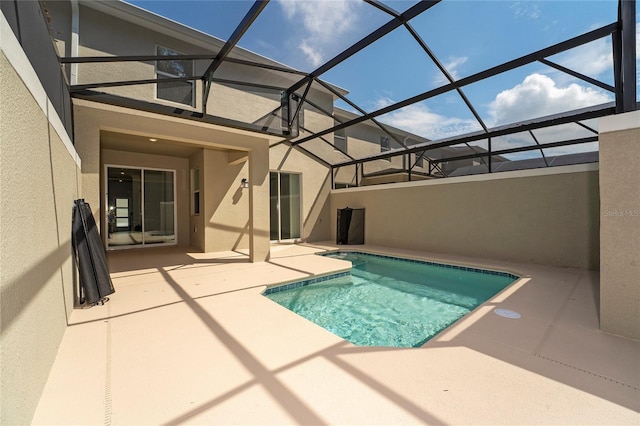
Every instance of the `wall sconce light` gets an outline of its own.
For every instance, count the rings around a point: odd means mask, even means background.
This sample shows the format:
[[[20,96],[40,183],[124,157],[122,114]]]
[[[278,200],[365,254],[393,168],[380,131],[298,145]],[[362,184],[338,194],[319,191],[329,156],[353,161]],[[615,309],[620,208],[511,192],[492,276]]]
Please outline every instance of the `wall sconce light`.
[[[244,188],[249,188],[249,183],[248,179],[244,178],[242,178],[241,183],[241,187]]]

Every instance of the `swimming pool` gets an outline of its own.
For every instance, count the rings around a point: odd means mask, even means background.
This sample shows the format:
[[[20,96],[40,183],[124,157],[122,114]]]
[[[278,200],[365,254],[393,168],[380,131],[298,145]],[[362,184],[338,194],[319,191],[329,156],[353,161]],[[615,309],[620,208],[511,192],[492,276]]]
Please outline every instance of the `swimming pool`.
[[[265,296],[292,311],[358,346],[418,347],[518,279],[515,274],[454,265],[447,265],[430,262],[357,252],[336,252],[324,255],[352,261],[351,271],[270,288],[265,291]]]

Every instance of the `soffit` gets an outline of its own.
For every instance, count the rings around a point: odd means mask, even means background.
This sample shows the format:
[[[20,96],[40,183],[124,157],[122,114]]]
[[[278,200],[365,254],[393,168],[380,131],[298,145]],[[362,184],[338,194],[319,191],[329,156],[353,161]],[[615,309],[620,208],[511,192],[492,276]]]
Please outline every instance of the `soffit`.
[[[152,142],[149,137],[108,131],[101,131],[101,146],[103,149],[159,155],[188,158],[195,154],[198,150],[204,147],[177,141],[157,138],[157,141]],[[229,151],[221,149],[217,151]]]

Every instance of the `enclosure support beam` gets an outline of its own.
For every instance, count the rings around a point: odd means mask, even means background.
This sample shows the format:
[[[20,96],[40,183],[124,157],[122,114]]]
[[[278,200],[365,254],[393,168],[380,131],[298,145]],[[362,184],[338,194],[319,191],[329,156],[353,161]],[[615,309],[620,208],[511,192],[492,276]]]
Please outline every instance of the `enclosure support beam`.
[[[361,158],[356,161],[347,161],[335,164],[335,166],[348,166],[359,162],[363,163],[383,159],[389,158],[407,153],[413,153],[425,150],[430,150],[489,138],[502,136],[547,127],[570,123],[597,118],[613,114],[615,109],[614,104],[607,104],[585,108],[581,110],[564,113],[525,121],[490,129],[488,133],[480,132],[465,135],[442,139],[435,142],[427,142],[414,145],[405,150],[394,150],[376,154]],[[484,154],[474,154],[473,157],[478,157]],[[535,145],[533,149],[539,149]]]
[[[321,75],[376,41],[397,28],[409,20],[417,16],[441,1],[439,0],[431,0],[427,1],[421,1],[408,9],[402,14],[400,18],[395,18],[385,24],[325,63],[289,88],[288,90],[292,92],[300,88],[309,81],[317,78]]]
[[[471,154],[431,160],[436,164],[444,162],[478,158],[480,156],[487,157],[503,155],[529,151],[534,150],[539,150],[588,143],[598,141],[598,137],[594,136],[582,138],[563,141],[546,143],[537,145],[525,146],[484,153],[479,155],[475,154]],[[546,158],[544,162],[548,164]]]
[[[635,21],[636,9],[636,0],[619,0],[619,20],[621,23],[621,49],[622,53],[620,56],[621,64],[620,73],[621,71],[622,95],[621,99],[617,99],[618,107],[618,112],[629,112],[637,109],[636,92],[637,88],[636,73],[636,25]]]
[[[251,25],[268,4],[269,0],[256,0],[238,26],[236,28],[230,37],[204,73],[202,78],[203,82],[203,114],[206,114],[207,99],[209,94],[212,81],[212,77],[215,72]]]
[[[598,39],[616,32],[619,23],[613,23],[546,48],[493,67],[472,75],[404,100],[375,111],[356,118],[347,122],[311,135],[305,138],[292,142],[295,145],[303,143],[315,138],[335,131],[388,113],[413,104],[483,80],[537,61]]]

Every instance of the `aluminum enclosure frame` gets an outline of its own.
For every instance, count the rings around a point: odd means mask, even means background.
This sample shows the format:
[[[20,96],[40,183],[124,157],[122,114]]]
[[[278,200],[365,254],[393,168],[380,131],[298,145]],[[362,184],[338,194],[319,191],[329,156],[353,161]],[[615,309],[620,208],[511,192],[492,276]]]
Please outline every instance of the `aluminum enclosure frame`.
[[[180,60],[211,60],[203,75],[96,83],[69,86],[71,96],[99,100],[112,98],[90,90],[105,87],[123,86],[171,81],[203,80],[203,100],[202,111],[191,115],[205,121],[225,122],[207,114],[206,105],[212,83],[259,88],[282,92],[283,106],[281,111],[287,111],[287,117],[281,117],[283,126],[280,134],[288,144],[314,157],[332,169],[332,177],[336,168],[354,165],[362,171],[364,163],[412,153],[417,154],[429,163],[428,174],[433,177],[446,176],[439,165],[447,161],[476,158],[491,170],[491,156],[508,153],[540,150],[544,163],[548,165],[543,149],[589,142],[597,138],[597,132],[582,123],[583,120],[637,110],[636,99],[635,0],[618,0],[618,17],[617,21],[570,39],[457,80],[446,69],[430,48],[411,25],[411,20],[438,4],[441,0],[420,1],[401,13],[377,0],[363,1],[390,16],[390,20],[311,72],[304,72],[285,67],[229,57],[230,53],[268,4],[270,0],[259,0],[254,2],[242,20],[217,54],[202,55],[79,57],[60,57],[60,64],[140,61],[145,62]],[[614,94],[614,105],[601,105],[578,111],[570,111],[521,123],[514,123],[494,129],[488,128],[464,92],[464,87],[534,62],[538,62]],[[437,68],[442,72],[449,83],[368,113],[330,85],[320,79],[322,75],[399,27],[404,27]],[[456,92],[477,122],[482,131],[410,146],[405,145],[388,127],[376,118],[383,115],[448,92]],[[402,147],[357,159],[344,152],[348,160],[332,163],[313,154],[301,145],[313,140],[318,140],[331,145],[325,136],[369,120]],[[553,62],[548,57],[599,39],[611,36],[614,64],[614,86],[605,83]],[[309,136],[297,138],[296,119],[305,102],[327,116],[332,116],[329,111],[319,109],[307,97],[314,83],[327,90],[356,110],[361,115],[348,121],[337,120],[338,124],[315,133],[308,130]],[[224,62],[269,70],[279,73],[301,76],[299,80],[288,87],[284,87],[247,81],[215,78],[215,73]],[[575,123],[590,130],[596,136],[544,144],[540,144],[531,130],[554,126],[560,123]],[[536,144],[507,150],[492,151],[491,137],[516,133],[528,130]],[[474,153],[443,158],[428,157],[429,150],[464,144]],[[488,139],[488,150],[477,150],[468,143]],[[256,131],[256,124],[235,121],[233,127]],[[405,169],[410,178],[419,157]],[[143,108],[141,102],[134,102],[137,108]],[[118,103],[128,103],[119,98]],[[270,134],[275,132],[258,129]]]

